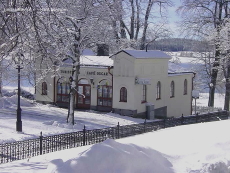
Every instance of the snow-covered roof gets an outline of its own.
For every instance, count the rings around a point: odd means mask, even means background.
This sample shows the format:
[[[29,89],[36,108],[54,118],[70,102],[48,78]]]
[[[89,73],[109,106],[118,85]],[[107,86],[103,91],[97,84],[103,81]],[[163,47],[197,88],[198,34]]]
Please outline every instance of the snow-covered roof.
[[[80,64],[82,65],[91,66],[89,65],[96,66],[113,66],[113,61],[110,57],[109,59],[109,56],[81,56],[80,59]]]
[[[169,62],[168,63],[168,74],[169,76],[182,75],[186,73],[195,73],[189,70],[190,69],[185,68],[181,65],[175,63]]]
[[[170,56],[162,51],[158,50],[147,50],[149,51],[143,50],[122,50],[120,51],[115,54],[113,55],[115,55],[121,52],[124,52],[135,58],[155,58],[159,59],[157,58],[164,59],[171,59],[171,56]],[[111,58],[113,56],[112,54]]]
[[[82,55],[80,58],[80,65],[83,66],[101,66],[106,67],[113,66],[113,60],[107,56],[88,56]],[[63,61],[64,64],[61,66],[68,66],[72,65],[72,59],[68,58]]]

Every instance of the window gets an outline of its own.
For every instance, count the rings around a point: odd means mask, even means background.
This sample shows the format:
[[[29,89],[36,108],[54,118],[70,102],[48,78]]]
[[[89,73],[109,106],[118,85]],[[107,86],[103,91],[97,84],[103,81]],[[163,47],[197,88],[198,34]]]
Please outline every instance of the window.
[[[120,102],[127,102],[127,89],[124,87],[123,86],[120,90]]]
[[[157,86],[156,98],[157,100],[161,99],[161,85],[160,81],[158,81]]]
[[[112,86],[111,86],[109,81],[107,80],[102,80],[98,85],[97,87],[98,93],[97,95],[98,103],[99,106],[108,107],[112,107]]]
[[[174,81],[172,81],[170,87],[170,96],[171,98],[175,96],[175,86]]]
[[[44,82],[42,84],[42,95],[47,95],[47,84],[48,83]]]
[[[64,79],[60,78],[57,83],[57,101],[60,102],[69,102],[70,85],[70,83],[65,81]]]
[[[142,94],[142,103],[145,103],[147,101],[146,97],[147,85],[143,85]]]
[[[185,79],[184,82],[184,95],[187,95],[187,79]]]

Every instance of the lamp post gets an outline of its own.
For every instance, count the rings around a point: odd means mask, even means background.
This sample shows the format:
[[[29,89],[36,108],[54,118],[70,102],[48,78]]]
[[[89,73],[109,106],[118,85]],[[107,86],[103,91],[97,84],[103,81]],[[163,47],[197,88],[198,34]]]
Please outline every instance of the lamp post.
[[[16,131],[21,132],[22,132],[22,127],[21,114],[20,99],[21,92],[20,85],[20,70],[23,68],[19,65],[21,65],[21,57],[25,57],[24,56],[22,53],[18,53],[16,57],[19,59],[17,59],[15,58],[14,60],[17,65],[16,69],[18,70],[18,96],[17,111],[17,116],[16,127]]]
[[[199,91],[195,90],[192,91],[192,96],[195,100],[195,115],[196,113],[196,99],[199,99]]]

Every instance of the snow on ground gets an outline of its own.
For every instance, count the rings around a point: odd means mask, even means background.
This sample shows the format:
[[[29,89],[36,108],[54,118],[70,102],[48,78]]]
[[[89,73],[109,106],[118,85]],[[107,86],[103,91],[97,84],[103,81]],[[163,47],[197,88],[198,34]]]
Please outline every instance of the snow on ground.
[[[209,93],[200,93],[199,97],[200,98],[196,100],[198,106],[206,106],[207,108],[208,104]],[[215,95],[214,106],[218,108],[222,108],[223,110],[224,104],[224,94],[216,93]],[[193,99],[193,104],[195,104],[194,101]]]
[[[47,154],[23,160],[0,165],[0,173],[36,173],[40,172],[53,173],[112,173],[146,173],[150,172],[163,173],[230,173],[230,138],[226,132],[230,131],[230,120],[215,122],[205,123],[175,127],[117,140],[108,139],[102,143]],[[0,98],[0,143],[10,142],[32,138],[37,138],[42,130],[44,136],[82,130],[84,125],[89,129],[96,129],[111,126],[116,126],[118,122],[122,125],[145,122],[143,119],[136,119],[115,114],[109,113],[103,113],[92,111],[75,111],[75,119],[76,125],[70,126],[66,124],[67,109],[58,108],[50,105],[44,105],[35,103],[31,100],[21,98],[23,133],[19,133],[15,132],[17,96],[13,96]],[[207,94],[201,94],[200,99],[197,100],[197,105],[201,105],[207,103]],[[221,105],[224,100],[222,95],[217,95],[215,102]]]
[[[38,138],[42,130],[43,135],[46,136],[71,132],[78,131],[82,131],[85,125],[87,130],[94,129],[99,129],[103,128],[116,126],[119,122],[120,125],[126,125],[140,123],[142,123],[146,120],[142,119],[138,119],[130,117],[121,116],[117,114],[111,113],[105,113],[93,111],[75,111],[75,124],[74,126],[66,124],[66,119],[68,111],[67,109],[60,108],[50,105],[46,105],[35,103],[31,100],[28,100],[22,97],[21,98],[22,119],[22,123],[23,133],[18,133],[15,131],[17,102],[17,97],[18,96],[14,95],[10,97],[4,97],[0,98],[0,129],[8,129],[0,132],[0,143],[3,143],[24,140],[34,138]]]
[[[188,125],[175,127],[126,138],[117,140],[108,139],[102,143],[89,146],[81,147],[47,154],[23,160],[0,165],[0,172],[9,173],[37,173],[41,172],[52,173],[109,173],[163,173],[230,173],[230,139],[229,135],[223,135],[230,130],[230,123],[229,119],[224,121]]]

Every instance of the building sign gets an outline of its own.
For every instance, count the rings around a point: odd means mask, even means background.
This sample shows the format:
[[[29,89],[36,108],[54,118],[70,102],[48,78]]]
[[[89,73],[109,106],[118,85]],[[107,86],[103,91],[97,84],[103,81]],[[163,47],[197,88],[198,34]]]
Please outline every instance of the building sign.
[[[146,85],[151,85],[150,79],[142,78],[137,78],[136,76],[135,80],[135,84]]]
[[[108,72],[101,72],[91,71],[87,71],[86,74],[89,75],[98,75],[107,76],[108,74]],[[61,73],[68,74],[72,74],[72,71],[66,70],[61,70]]]
[[[100,75],[107,76],[108,74],[108,72],[101,72],[91,71],[87,71],[86,74],[89,75]]]

